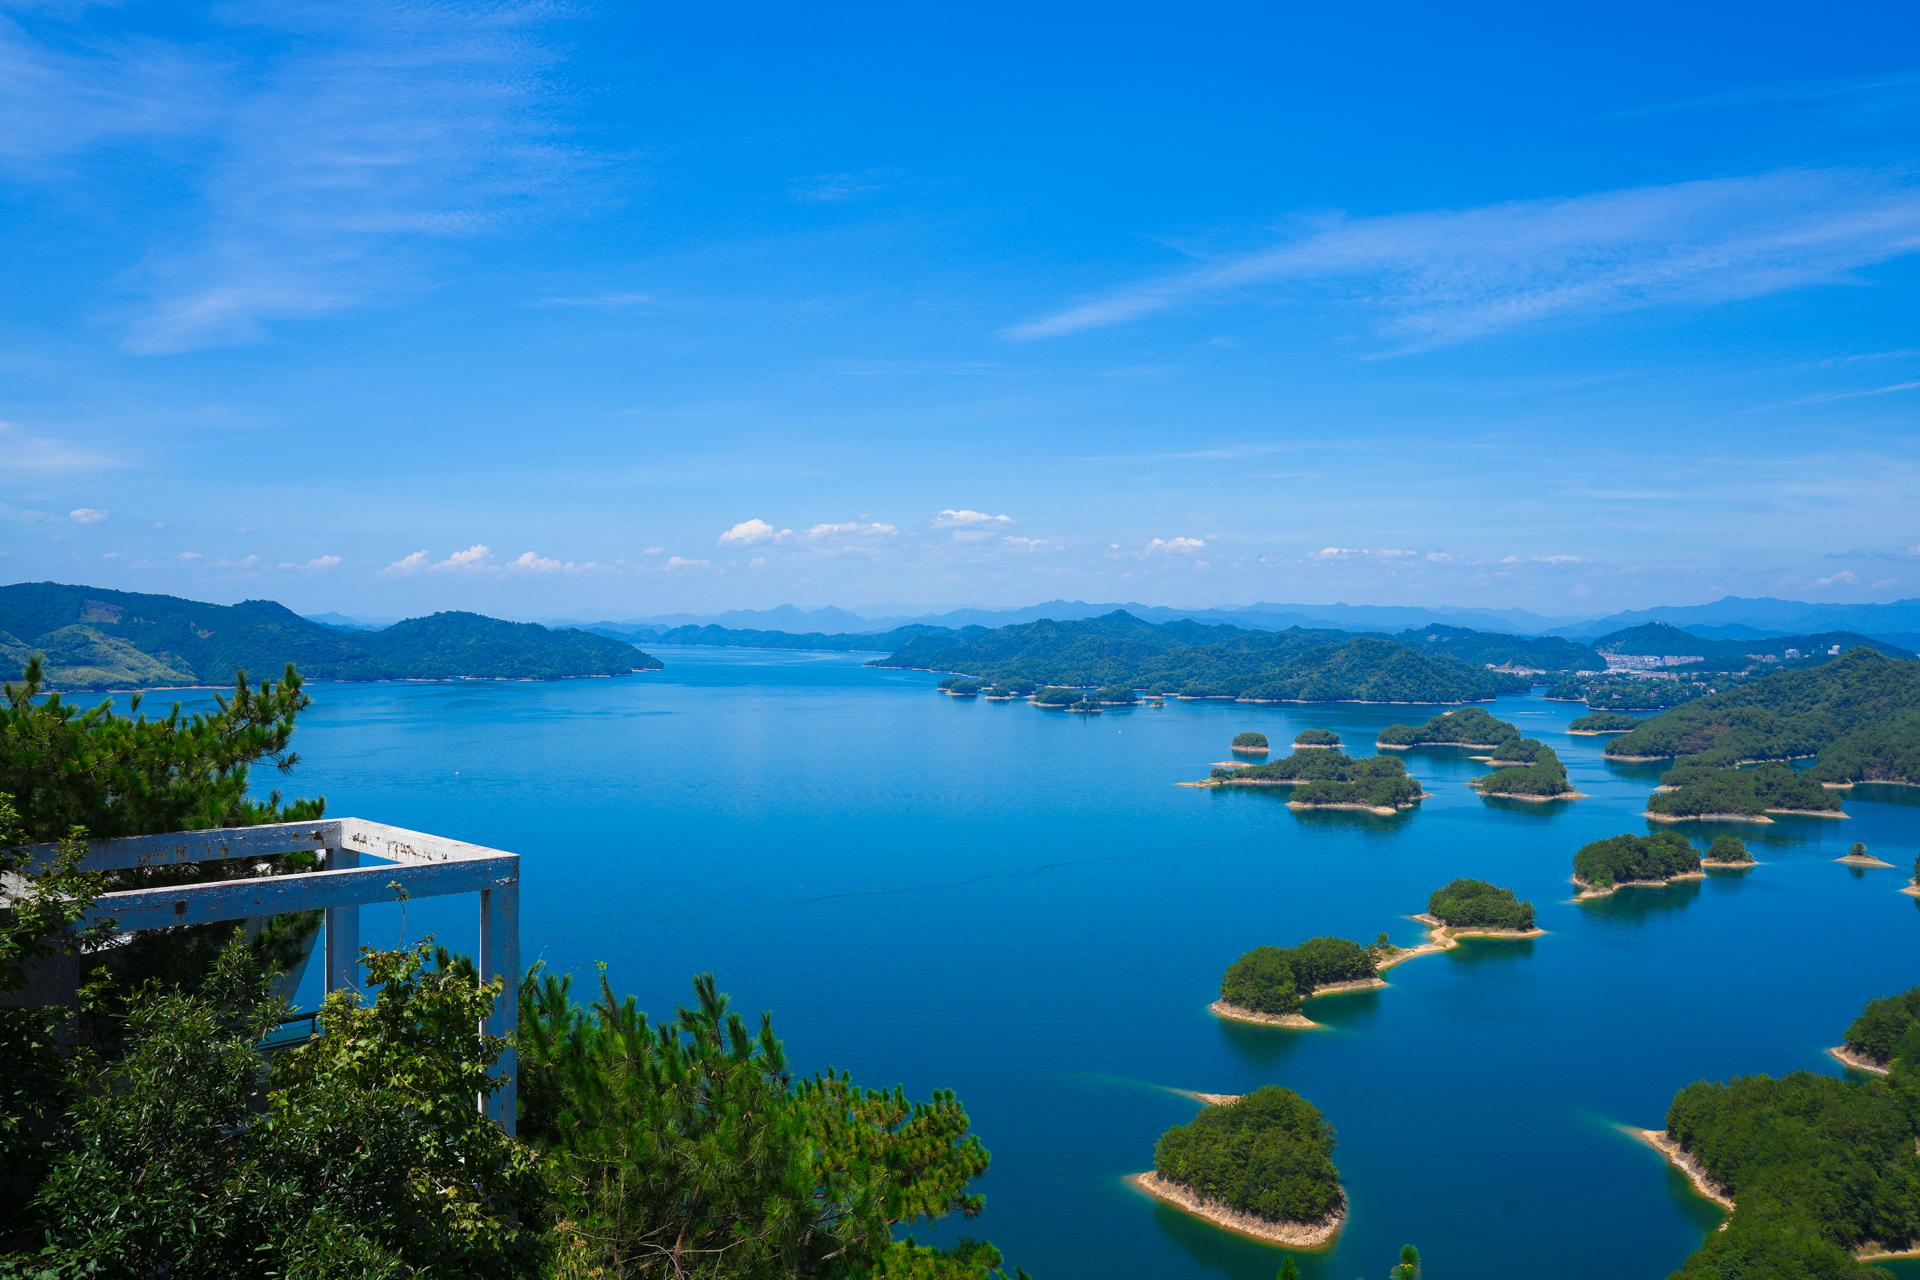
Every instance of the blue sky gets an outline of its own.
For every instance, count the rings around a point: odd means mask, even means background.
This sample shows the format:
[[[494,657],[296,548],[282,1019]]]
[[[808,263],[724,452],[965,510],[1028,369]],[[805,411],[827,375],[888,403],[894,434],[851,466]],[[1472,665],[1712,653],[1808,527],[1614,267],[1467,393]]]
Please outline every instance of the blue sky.
[[[615,616],[773,604],[1016,604],[1058,596],[1196,605],[1267,600],[1506,605],[1566,614],[1751,593],[1846,601],[1920,595],[1920,20],[1912,5],[1373,8],[1090,6],[99,5],[56,0],[0,8],[0,580],[45,579],[386,615],[462,606],[510,616]]]

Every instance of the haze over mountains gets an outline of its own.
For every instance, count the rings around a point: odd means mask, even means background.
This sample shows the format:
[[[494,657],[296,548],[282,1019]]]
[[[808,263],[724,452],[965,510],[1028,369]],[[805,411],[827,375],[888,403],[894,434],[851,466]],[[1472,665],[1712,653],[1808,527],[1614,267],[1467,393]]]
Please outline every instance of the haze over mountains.
[[[726,611],[714,614],[674,614],[613,621],[566,621],[608,634],[653,638],[677,627],[708,626],[805,634],[858,634],[890,631],[907,626],[995,627],[1042,620],[1075,621],[1123,611],[1150,623],[1183,620],[1229,624],[1254,630],[1282,630],[1293,627],[1392,632],[1438,624],[1511,634],[1559,636],[1586,641],[1647,622],[1664,622],[1710,638],[1740,639],[1850,631],[1908,648],[1920,647],[1920,598],[1877,604],[1829,604],[1730,596],[1705,604],[1661,606],[1583,618],[1551,617],[1523,610],[1383,605],[1264,603],[1241,606],[1184,608],[1128,602],[1051,601],[1009,609],[963,608],[921,613],[860,612],[836,607],[806,608],[785,604],[766,609]]]

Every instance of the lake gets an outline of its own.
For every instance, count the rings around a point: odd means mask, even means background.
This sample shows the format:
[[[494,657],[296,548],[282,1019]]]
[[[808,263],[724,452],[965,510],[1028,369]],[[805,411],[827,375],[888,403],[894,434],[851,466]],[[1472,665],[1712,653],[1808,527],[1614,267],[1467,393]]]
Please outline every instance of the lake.
[[[985,1236],[1038,1279],[1273,1277],[1281,1251],[1210,1228],[1129,1190],[1123,1177],[1150,1167],[1156,1137],[1198,1109],[1173,1089],[1236,1093],[1280,1083],[1309,1098],[1334,1124],[1351,1217],[1334,1250],[1298,1259],[1306,1277],[1384,1276],[1402,1243],[1418,1243],[1434,1276],[1664,1277],[1721,1221],[1658,1157],[1615,1126],[1660,1127],[1673,1091],[1696,1078],[1839,1068],[1824,1055],[1867,999],[1920,984],[1920,900],[1897,893],[1909,873],[1834,865],[1853,839],[1907,869],[1920,843],[1920,792],[1862,788],[1846,798],[1850,821],[1786,818],[1771,826],[1681,826],[1699,844],[1725,829],[1747,838],[1762,866],[1574,906],[1569,859],[1584,841],[1651,828],[1639,815],[1660,767],[1607,765],[1602,740],[1564,733],[1582,706],[1510,697],[1488,708],[1559,751],[1585,800],[1548,806],[1482,800],[1465,782],[1485,769],[1460,751],[1422,750],[1402,756],[1434,798],[1399,817],[1289,811],[1284,791],[1190,790],[1240,729],[1261,729],[1282,748],[1300,728],[1332,727],[1360,754],[1387,722],[1424,720],[1433,708],[1179,703],[1083,716],[938,696],[932,675],[864,669],[862,656],[660,648],[664,672],[557,683],[312,684],[293,777],[268,779],[291,795],[323,794],[333,816],[360,816],[513,850],[523,857],[522,953],[593,983],[595,962],[657,1015],[691,998],[690,975],[711,969],[743,1013],[769,1009],[798,1069],[846,1068],[865,1085],[956,1090],[993,1157],[982,1218],[921,1237]],[[1317,1032],[1226,1024],[1206,1012],[1224,967],[1248,948],[1326,934],[1415,944],[1429,892],[1453,876],[1484,877],[1533,900],[1545,938],[1479,942],[1393,968],[1388,989],[1311,1001]],[[468,915],[420,902],[368,912],[363,940],[382,946],[432,930],[454,947],[473,946]]]

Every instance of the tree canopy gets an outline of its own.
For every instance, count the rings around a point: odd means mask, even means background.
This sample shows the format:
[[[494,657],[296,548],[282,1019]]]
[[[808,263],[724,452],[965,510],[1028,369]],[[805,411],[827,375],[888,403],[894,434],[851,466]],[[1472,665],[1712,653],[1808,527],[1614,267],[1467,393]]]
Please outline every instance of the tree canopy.
[[[1266,1085],[1234,1102],[1205,1108],[1192,1122],[1167,1130],[1155,1147],[1154,1172],[1202,1197],[1272,1222],[1317,1223],[1345,1210],[1345,1199],[1332,1158],[1336,1135],[1318,1110],[1292,1090]]]
[[[1447,926],[1529,930],[1534,926],[1534,911],[1531,902],[1519,900],[1513,890],[1476,879],[1454,879],[1433,892],[1429,900],[1427,912]]]
[[[1625,834],[1589,843],[1576,852],[1573,864],[1574,874],[1578,880],[1595,888],[1605,889],[1626,881],[1665,880],[1699,870],[1700,855],[1685,838],[1670,831],[1649,835]]]

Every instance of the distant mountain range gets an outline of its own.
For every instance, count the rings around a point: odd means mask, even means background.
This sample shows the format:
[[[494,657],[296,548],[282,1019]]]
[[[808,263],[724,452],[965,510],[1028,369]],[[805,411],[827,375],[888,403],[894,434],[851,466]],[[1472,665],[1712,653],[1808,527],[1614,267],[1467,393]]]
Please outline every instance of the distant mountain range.
[[[962,608],[921,613],[863,613],[835,607],[803,608],[791,605],[709,614],[678,614],[617,621],[569,623],[605,634],[651,639],[675,628],[706,626],[797,634],[855,634],[892,631],[910,625],[956,628],[971,626],[995,627],[1042,620],[1076,621],[1122,611],[1149,623],[1185,620],[1263,630],[1330,628],[1357,632],[1394,633],[1441,625],[1495,633],[1557,636],[1582,642],[1649,622],[1665,622],[1710,639],[1753,639],[1838,632],[1868,636],[1907,648],[1920,647],[1920,598],[1881,604],[1830,604],[1730,596],[1708,604],[1657,607],[1590,617],[1551,617],[1524,610],[1382,605],[1260,603],[1243,606],[1183,608],[1126,602],[1098,603],[1058,600],[1010,609]]]
[[[409,620],[375,631],[345,630],[299,616],[275,602],[258,600],[223,606],[171,597],[52,583],[28,583],[0,587],[0,662],[15,679],[33,654],[44,655],[48,686],[57,689],[126,689],[231,683],[240,669],[255,677],[277,676],[290,661],[309,679],[540,679],[619,674],[659,667],[658,660],[617,638],[451,611]]]

